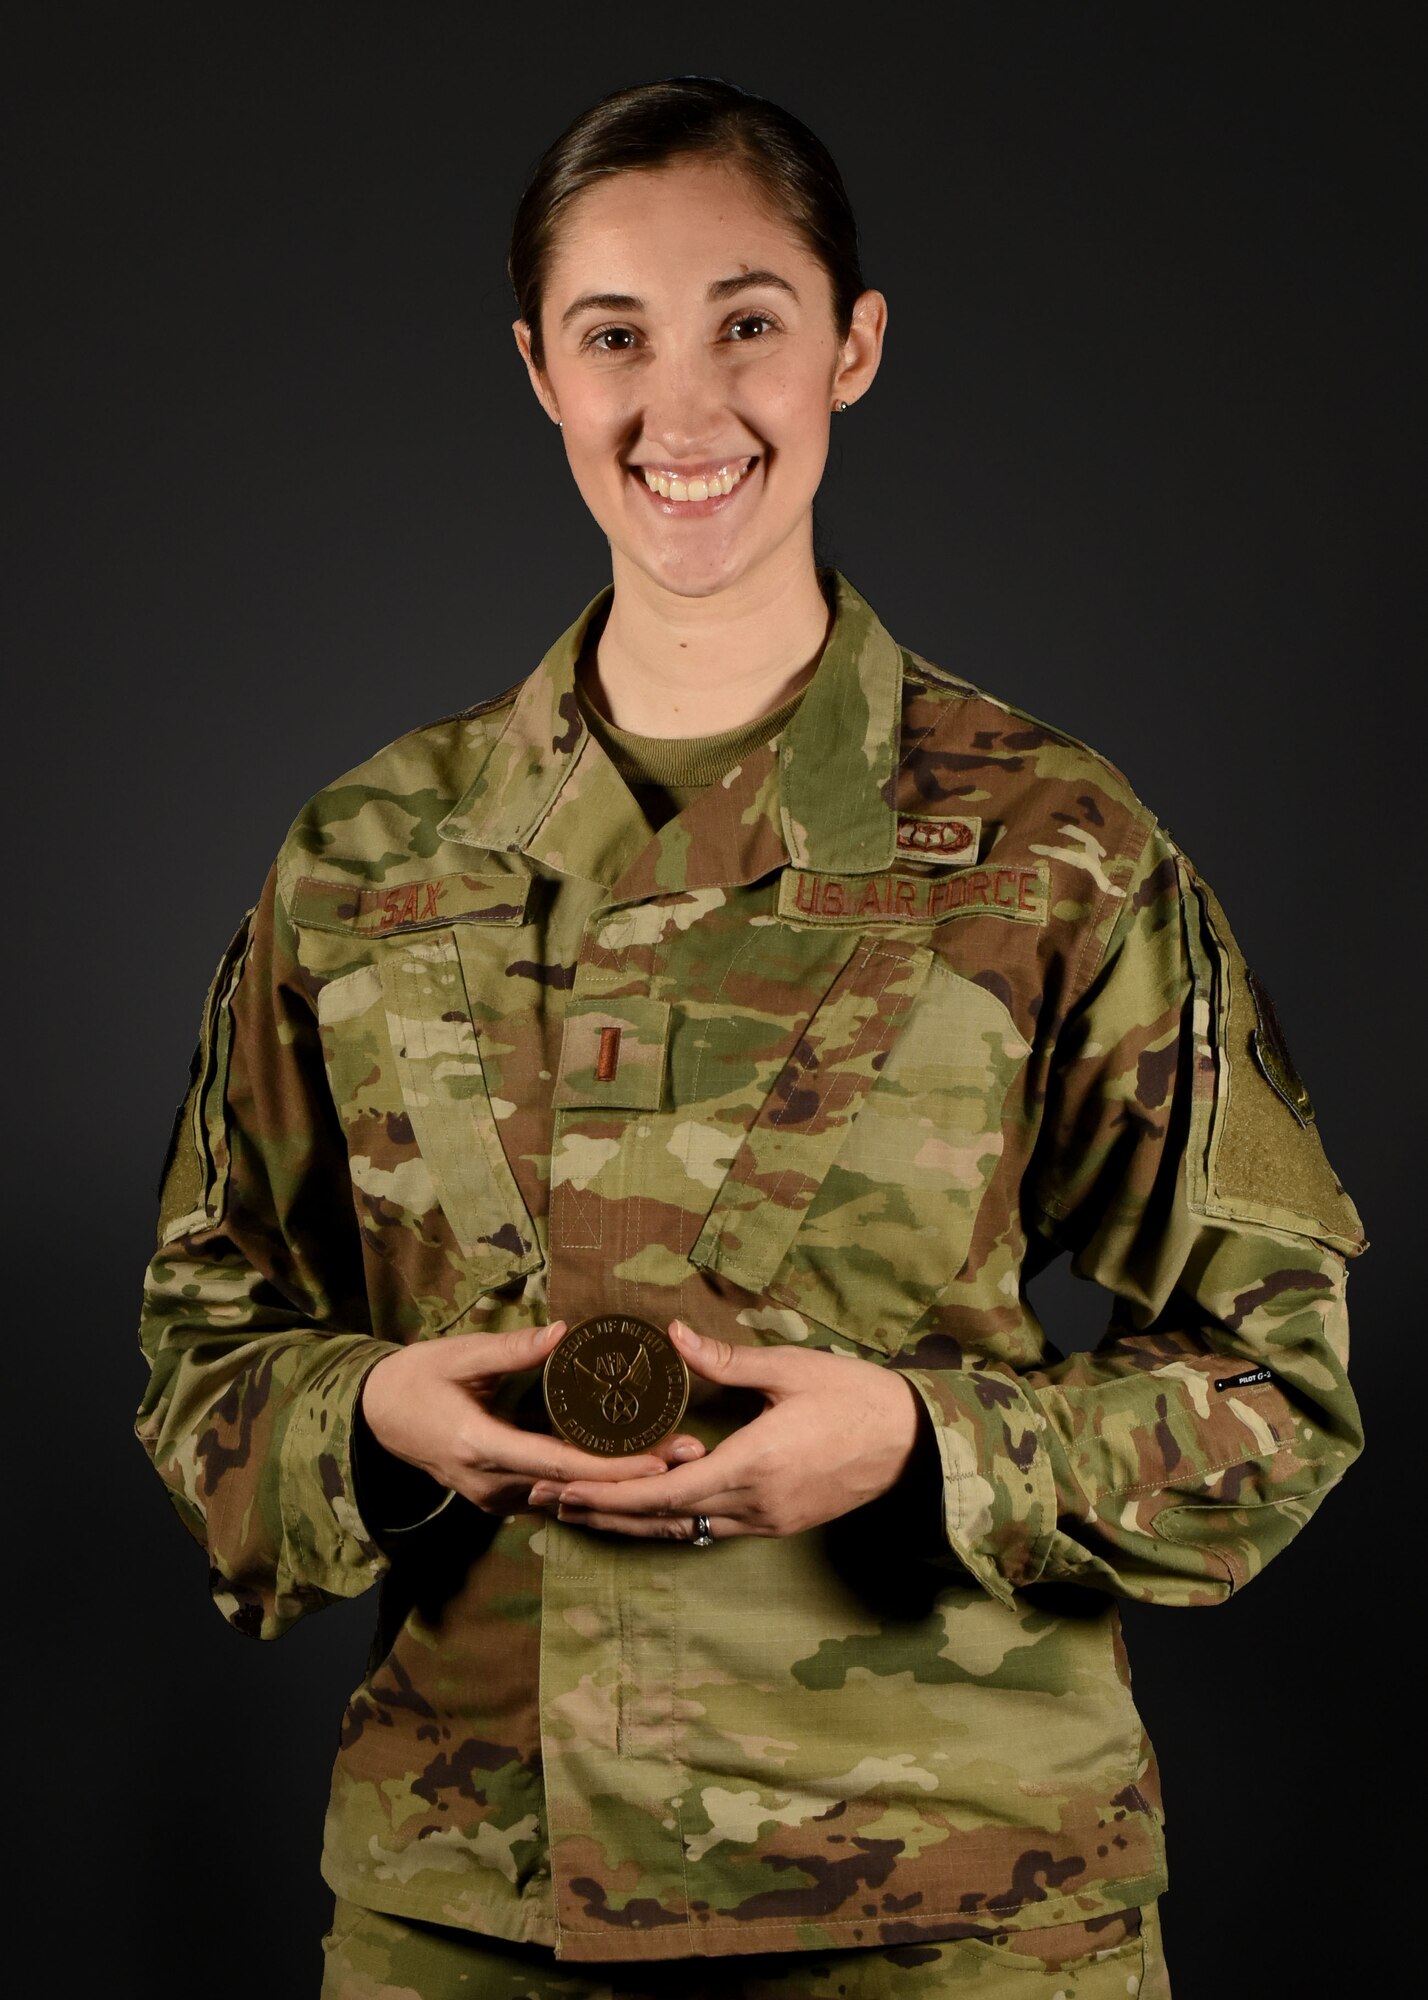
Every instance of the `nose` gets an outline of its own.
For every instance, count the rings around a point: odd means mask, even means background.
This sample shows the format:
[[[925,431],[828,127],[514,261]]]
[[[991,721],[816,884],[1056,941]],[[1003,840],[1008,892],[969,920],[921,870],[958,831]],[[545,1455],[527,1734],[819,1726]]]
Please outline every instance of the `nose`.
[[[652,358],[642,377],[644,396],[642,425],[646,438],[661,454],[677,460],[691,458],[729,443],[728,386],[723,368],[701,340],[671,347]]]

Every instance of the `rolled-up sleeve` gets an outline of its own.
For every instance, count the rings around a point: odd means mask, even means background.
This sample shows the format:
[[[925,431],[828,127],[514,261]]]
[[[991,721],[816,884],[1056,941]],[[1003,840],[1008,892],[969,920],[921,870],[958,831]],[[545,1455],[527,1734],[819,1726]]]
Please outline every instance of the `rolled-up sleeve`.
[[[1050,1366],[907,1370],[930,1415],[942,1466],[946,1540],[953,1555],[995,1598],[1040,1581],[1069,1581],[1148,1602],[1219,1603],[1257,1574],[1303,1525],[1362,1449],[1362,1428],[1347,1374],[1346,1261],[1365,1246],[1358,1214],[1326,1161],[1309,1096],[1292,1063],[1265,989],[1249,970],[1214,894],[1160,829],[1151,832],[1098,966],[1058,1033],[1035,1152],[1022,1186],[1027,1236],[1113,1295],[1109,1327],[1098,1348]]]
[[[345,1151],[327,1090],[316,1023],[274,874],[221,961],[206,1001],[190,1089],[179,1115],[161,1190],[160,1241],[145,1278],[140,1340],[151,1371],[135,1429],[183,1520],[207,1551],[213,1600],[236,1628],[259,1637],[275,1637],[308,1611],[366,1589],[386,1567],[385,1553],[359,1510],[352,1455],[354,1415],[364,1376],[394,1344],[374,1339],[368,1324],[360,1242]]]

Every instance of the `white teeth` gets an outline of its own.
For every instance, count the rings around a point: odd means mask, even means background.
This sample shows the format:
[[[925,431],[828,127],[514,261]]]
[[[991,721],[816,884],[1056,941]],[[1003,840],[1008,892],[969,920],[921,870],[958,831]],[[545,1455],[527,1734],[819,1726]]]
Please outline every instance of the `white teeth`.
[[[639,468],[650,491],[676,502],[695,502],[729,493],[745,474],[749,466],[724,467],[714,474],[686,480],[648,466]]]

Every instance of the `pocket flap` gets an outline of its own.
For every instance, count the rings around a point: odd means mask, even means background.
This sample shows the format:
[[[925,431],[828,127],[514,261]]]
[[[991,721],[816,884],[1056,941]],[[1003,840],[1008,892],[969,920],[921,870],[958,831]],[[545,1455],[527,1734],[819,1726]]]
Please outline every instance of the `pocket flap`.
[[[388,1031],[407,1115],[454,1237],[478,1273],[503,1280],[538,1268],[543,1260],[501,1143],[485,1081],[478,1037],[454,937],[421,938],[381,953],[378,966]]]
[[[782,1262],[805,1215],[823,1183],[928,974],[934,956],[928,947],[877,939],[858,945],[806,1026],[739,1149],[690,1254],[691,1262],[726,1275],[748,1290],[761,1292]]]
[[[375,937],[457,923],[477,923],[516,926],[523,922],[532,878],[512,873],[484,875],[461,873],[389,885],[364,886],[304,876],[297,883],[291,898],[292,920],[296,926]]]
[[[1196,1089],[1192,1109],[1192,1143],[1187,1149],[1187,1191],[1190,1207],[1207,1216],[1254,1221],[1318,1239],[1351,1256],[1365,1248],[1364,1225],[1325,1155],[1308,1093],[1295,1070],[1264,989],[1249,968],[1216,896],[1182,858],[1179,863],[1187,948],[1195,974]]]

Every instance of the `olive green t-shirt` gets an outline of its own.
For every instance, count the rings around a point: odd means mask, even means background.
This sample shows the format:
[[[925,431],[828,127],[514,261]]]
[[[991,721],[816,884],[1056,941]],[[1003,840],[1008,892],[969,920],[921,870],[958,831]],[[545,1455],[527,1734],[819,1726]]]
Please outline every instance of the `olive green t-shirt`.
[[[582,690],[578,696],[586,725],[610,757],[655,831],[682,810],[708,785],[721,779],[742,759],[768,742],[787,725],[805,692],[801,689],[776,709],[734,729],[697,737],[645,736],[619,728],[596,711]]]

